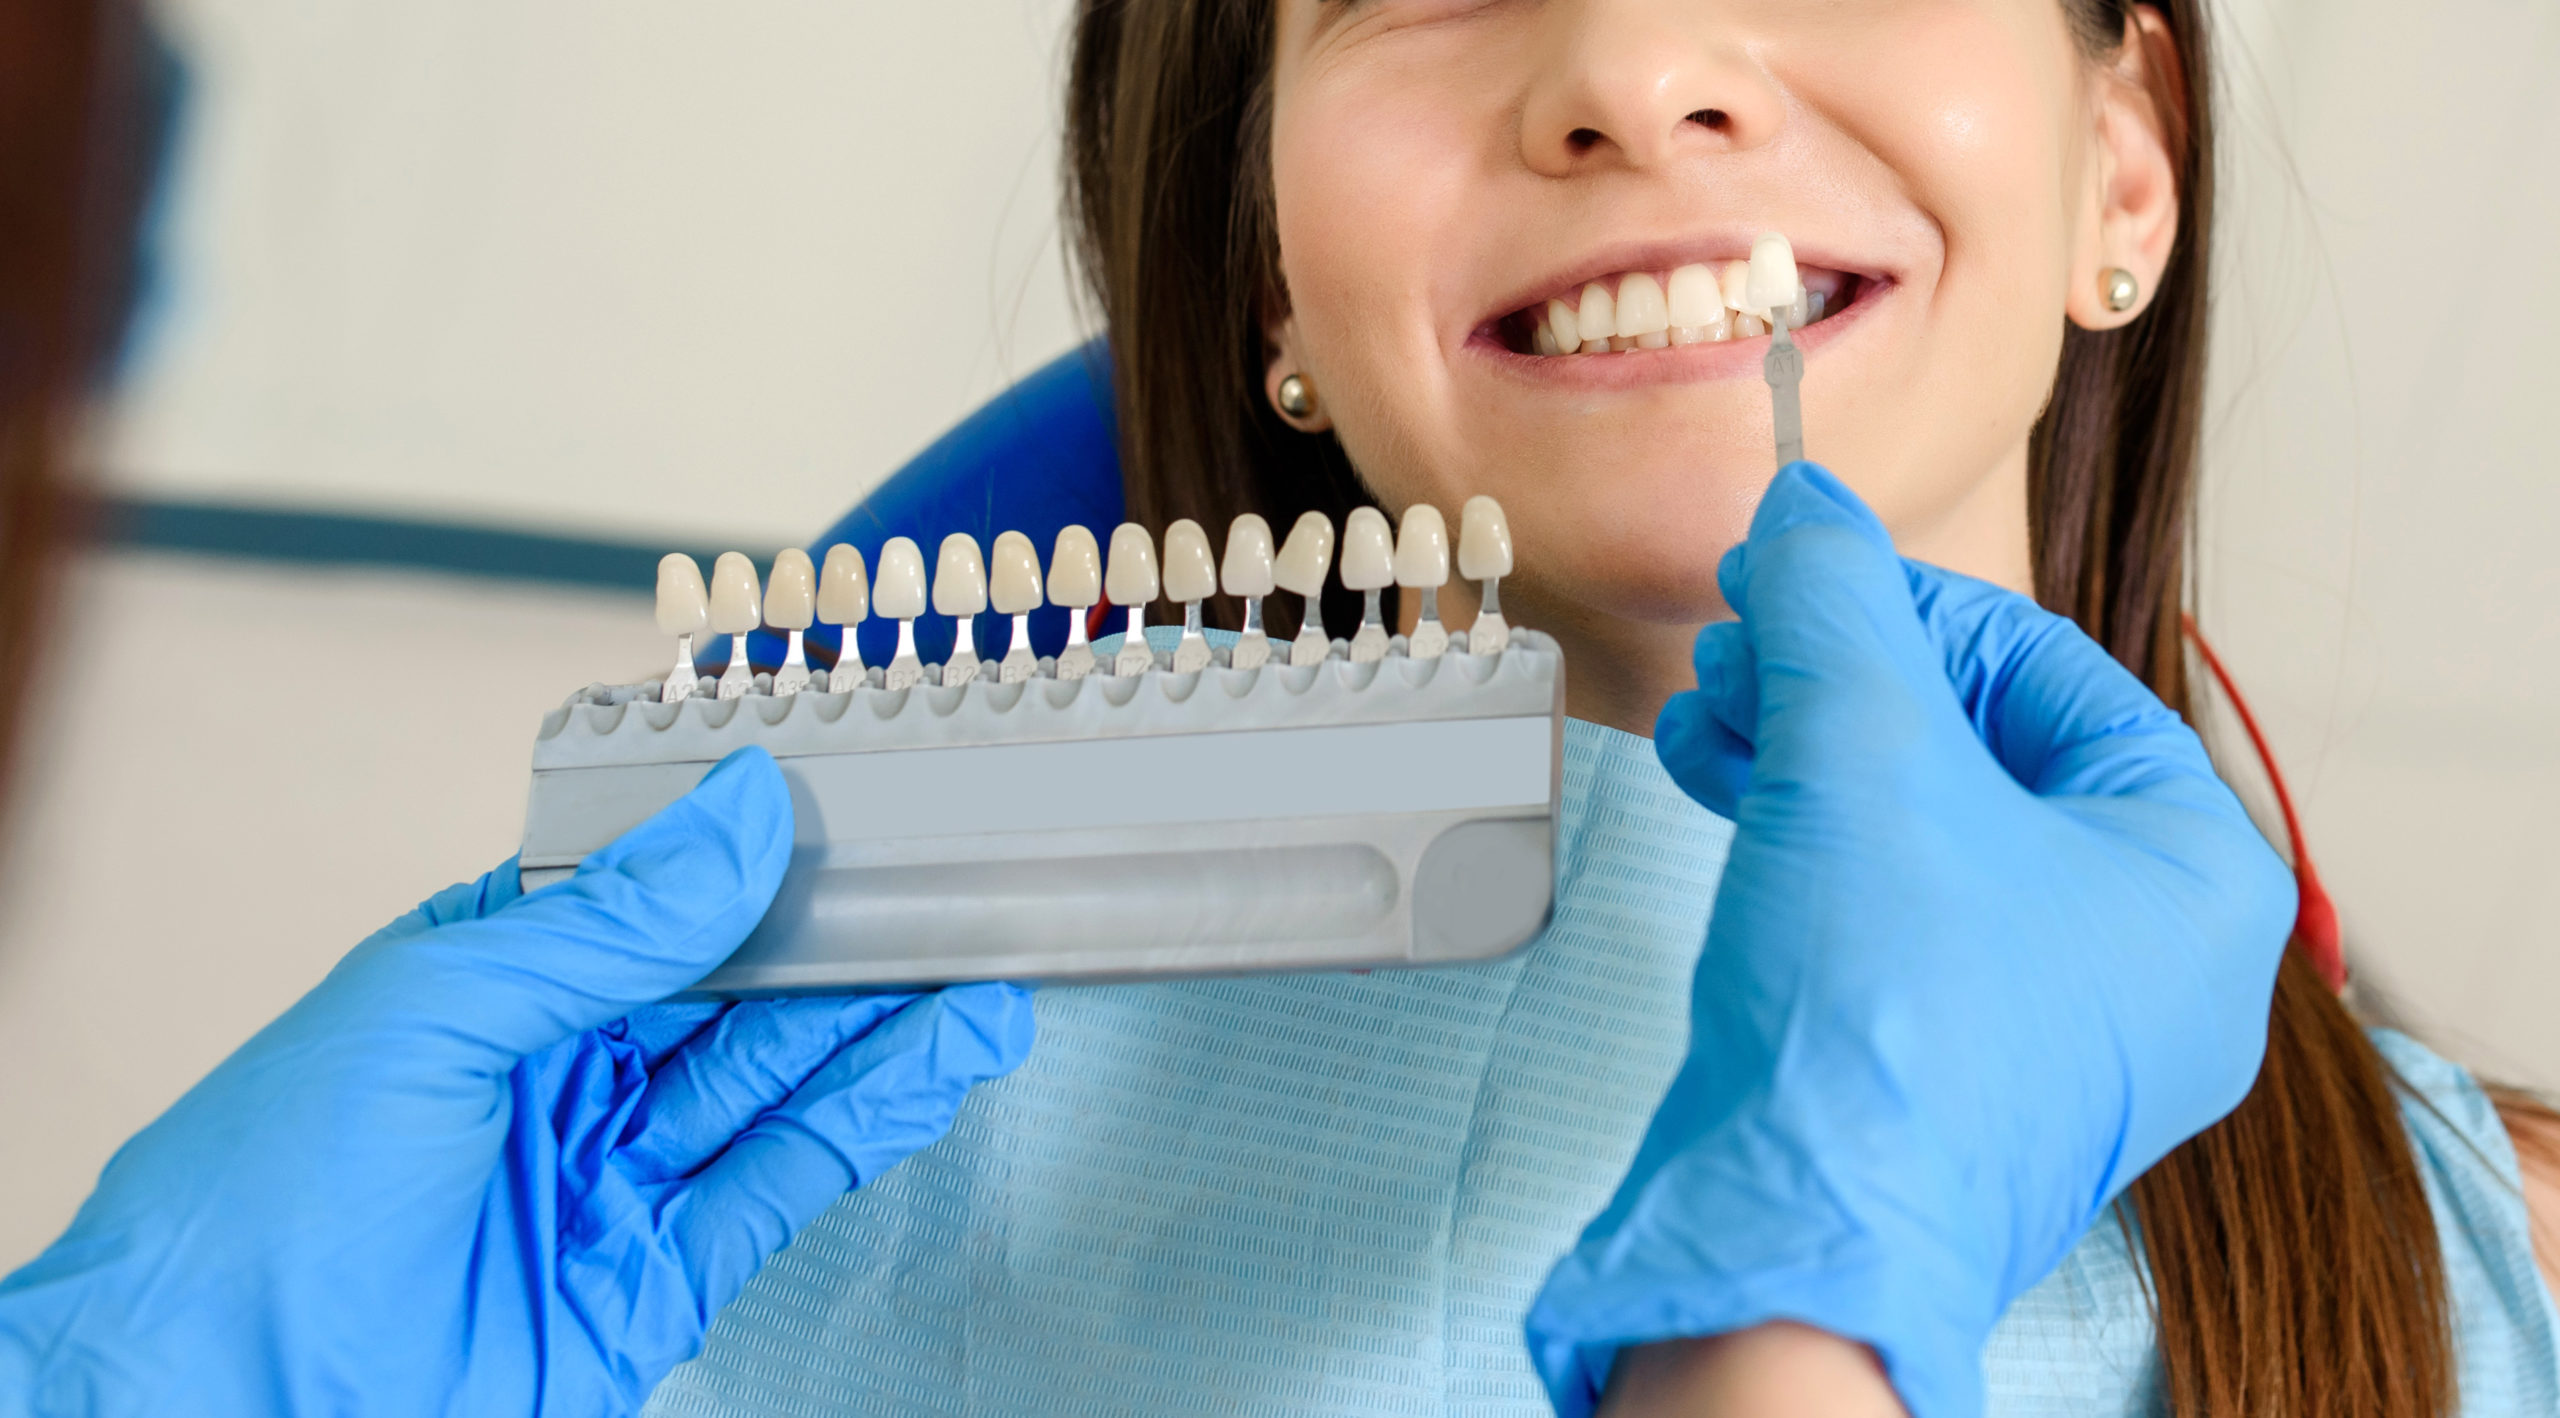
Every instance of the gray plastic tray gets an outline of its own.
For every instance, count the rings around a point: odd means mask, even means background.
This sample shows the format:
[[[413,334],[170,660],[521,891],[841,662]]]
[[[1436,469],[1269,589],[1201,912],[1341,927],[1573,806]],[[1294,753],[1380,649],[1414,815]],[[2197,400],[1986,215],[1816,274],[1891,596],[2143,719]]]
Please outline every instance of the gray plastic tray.
[[[538,738],[520,867],[528,891],[568,875],[581,859],[681,795],[728,752],[754,743],[774,754],[793,795],[795,852],[779,896],[755,933],[694,992],[714,997],[883,989],[990,978],[1056,982],[1460,962],[1500,957],[1533,939],[1552,911],[1563,704],[1562,656],[1548,636],[1519,630],[1504,653],[1171,674],[939,686],[674,703],[586,693],[547,715]]]

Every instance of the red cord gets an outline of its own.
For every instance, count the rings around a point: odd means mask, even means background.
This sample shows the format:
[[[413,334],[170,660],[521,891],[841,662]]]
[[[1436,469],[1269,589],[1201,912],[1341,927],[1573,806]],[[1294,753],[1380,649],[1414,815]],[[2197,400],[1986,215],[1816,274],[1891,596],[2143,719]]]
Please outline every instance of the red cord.
[[[2292,940],[2333,991],[2343,990],[2347,978],[2337,914],[2313,866],[2290,793],[2252,712],[2220,658],[2200,630],[2192,615],[2182,615],[2182,627],[2233,707],[2268,777],[2280,810],[2293,855],[2299,902]]]

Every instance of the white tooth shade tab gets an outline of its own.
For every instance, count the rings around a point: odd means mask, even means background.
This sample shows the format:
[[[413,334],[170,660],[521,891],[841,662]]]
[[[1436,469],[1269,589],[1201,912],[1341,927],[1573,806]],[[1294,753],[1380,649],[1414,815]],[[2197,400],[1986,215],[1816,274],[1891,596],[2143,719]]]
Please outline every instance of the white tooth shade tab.
[[[1080,525],[1070,525],[1061,529],[1055,541],[1046,583],[1049,602],[1065,607],[1080,609],[1092,606],[1101,598],[1102,586],[1101,558],[1097,541],[1090,530]]]
[[[1217,568],[1211,545],[1204,528],[1193,519],[1177,519],[1168,526],[1163,543],[1162,581],[1165,598],[1184,604],[1206,600],[1215,595],[1218,588]]]
[[[761,597],[756,572],[750,560],[742,553],[726,552],[716,560],[709,599],[712,629],[724,634],[742,634],[759,628],[762,616]]]
[[[767,625],[784,630],[807,630],[814,621],[816,581],[816,569],[805,551],[789,547],[777,553],[764,594],[763,619]]]
[[[1583,344],[1587,348],[1596,344],[1604,346],[1616,329],[1615,301],[1608,289],[1595,282],[1586,285],[1580,294],[1576,317]]]
[[[1418,503],[1407,507],[1399,528],[1394,551],[1394,575],[1397,586],[1433,589],[1448,583],[1451,559],[1445,520],[1435,506]]]
[[[1791,245],[1783,234],[1771,233],[1762,236],[1755,242],[1747,267],[1745,294],[1749,309],[1756,313],[1785,309],[1795,303],[1803,290]]]
[[[946,537],[940,547],[932,588],[933,608],[937,614],[950,617],[972,617],[985,610],[988,603],[988,588],[986,568],[979,548],[973,537],[965,533],[953,533]]]
[[[1220,585],[1227,595],[1246,598],[1268,596],[1275,591],[1273,539],[1267,522],[1257,514],[1246,513],[1232,523],[1220,570]]]
[[[1335,534],[1331,521],[1320,512],[1308,511],[1297,520],[1274,562],[1272,579],[1280,588],[1301,596],[1314,597],[1322,594],[1324,580],[1333,558]]]
[[[1707,330],[1726,323],[1726,310],[1717,278],[1713,270],[1701,263],[1678,267],[1671,273],[1667,294],[1667,320],[1673,329]]]
[[[709,617],[709,594],[698,565],[689,555],[671,552],[658,563],[655,616],[658,629],[663,635],[686,636],[698,633],[707,626]]]
[[[1382,589],[1395,582],[1395,561],[1392,530],[1382,512],[1373,507],[1358,507],[1349,514],[1343,529],[1339,574],[1345,588],[1363,592]]]
[[[920,548],[909,538],[897,537],[889,540],[882,548],[873,588],[874,611],[890,619],[910,621],[925,615],[927,607],[927,572]]]
[[[1665,291],[1652,275],[1636,271],[1621,278],[1615,297],[1615,335],[1632,338],[1665,332],[1670,324]]]
[[[867,618],[869,610],[869,588],[866,564],[858,549],[842,543],[830,547],[820,570],[816,608],[818,617],[828,623],[847,626],[857,624]]]
[[[1513,563],[1512,544],[1503,508],[1490,496],[1479,495],[1469,498],[1463,509],[1457,558],[1459,574],[1470,581],[1509,576]]]
[[[1545,324],[1551,331],[1558,353],[1573,353],[1579,349],[1581,338],[1578,314],[1575,306],[1560,299],[1550,299],[1546,306]]]
[[[1160,582],[1154,543],[1147,530],[1139,524],[1124,522],[1115,528],[1111,541],[1105,579],[1105,591],[1114,605],[1126,608],[1142,607],[1159,596]]]
[[[1017,531],[1007,531],[998,535],[993,545],[989,568],[991,601],[994,610],[1008,616],[1026,614],[1042,604],[1041,573],[1034,545],[1027,536]]]

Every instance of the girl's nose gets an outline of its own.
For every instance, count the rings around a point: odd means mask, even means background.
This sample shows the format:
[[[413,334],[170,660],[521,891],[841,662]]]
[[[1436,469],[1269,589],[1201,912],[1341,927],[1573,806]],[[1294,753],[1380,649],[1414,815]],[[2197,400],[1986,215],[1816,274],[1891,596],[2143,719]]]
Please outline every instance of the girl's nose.
[[[1770,141],[1783,120],[1784,99],[1766,72],[1753,60],[1720,3],[1691,0],[1556,0],[1545,7],[1549,28],[1539,47],[1547,57],[1540,62],[1523,105],[1521,137],[1524,161],[1542,175],[1559,177],[1612,168],[1652,170],[1694,155],[1740,151]]]

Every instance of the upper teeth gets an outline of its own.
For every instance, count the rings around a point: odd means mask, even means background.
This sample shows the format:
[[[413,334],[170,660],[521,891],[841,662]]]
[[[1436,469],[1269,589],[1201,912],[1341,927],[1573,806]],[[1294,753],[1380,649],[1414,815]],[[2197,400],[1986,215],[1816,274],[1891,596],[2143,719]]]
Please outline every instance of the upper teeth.
[[[1737,260],[1716,264],[1694,263],[1674,268],[1664,278],[1643,270],[1585,284],[1577,296],[1550,299],[1532,317],[1531,347],[1540,355],[1605,352],[1722,341],[1768,333],[1771,306],[1751,299],[1791,284],[1793,301],[1777,306],[1792,329],[1820,319],[1828,312],[1824,292],[1808,289],[1795,274],[1791,254],[1766,237],[1758,251],[1761,290],[1753,291],[1753,261]]]

